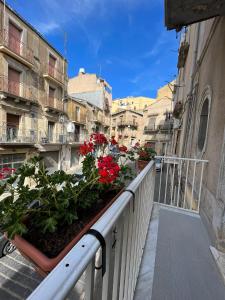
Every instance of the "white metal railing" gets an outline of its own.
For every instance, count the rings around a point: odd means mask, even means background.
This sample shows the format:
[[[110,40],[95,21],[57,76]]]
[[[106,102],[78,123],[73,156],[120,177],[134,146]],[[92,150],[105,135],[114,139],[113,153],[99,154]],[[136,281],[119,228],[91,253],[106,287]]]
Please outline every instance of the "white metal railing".
[[[203,178],[205,166],[208,162],[207,160],[203,160],[190,158],[185,158],[166,156],[156,156],[155,158],[161,160],[161,167],[157,169],[161,173],[158,179],[158,186],[156,186],[157,202],[160,203],[176,207],[193,211],[199,212],[200,205],[202,192]]]
[[[153,202],[155,173],[154,166],[154,162],[150,162],[146,168],[134,179],[127,189],[132,190],[135,194],[135,200],[130,192],[124,191],[114,203],[96,223],[92,228],[100,232],[106,241],[106,271],[103,277],[101,270],[96,270],[95,266],[101,264],[100,244],[96,238],[88,234],[81,239],[67,255],[45,279],[30,296],[28,299],[32,300],[49,299],[64,299],[68,296],[81,299],[101,299],[105,300],[114,299],[133,299],[135,288],[149,224]]]

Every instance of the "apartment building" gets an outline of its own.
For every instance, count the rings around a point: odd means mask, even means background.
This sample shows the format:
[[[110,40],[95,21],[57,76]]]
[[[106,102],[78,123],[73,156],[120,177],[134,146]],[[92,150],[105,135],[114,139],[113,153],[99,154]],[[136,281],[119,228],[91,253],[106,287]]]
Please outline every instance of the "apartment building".
[[[48,166],[57,168],[59,166],[60,158],[59,150],[64,138],[63,119],[64,121],[63,101],[67,87],[67,63],[64,57],[55,49],[29,24],[13,10],[1,1],[0,4],[0,125],[0,152],[1,162],[5,163],[18,161],[21,162],[30,155],[34,153],[42,153]]]
[[[166,98],[162,98],[155,101],[147,108],[143,111],[142,132],[143,134],[141,138],[142,142],[149,145],[150,147],[154,148],[158,155],[162,155],[166,154],[170,144],[172,136],[173,123],[172,110],[172,99]]]
[[[95,131],[103,132],[107,135],[111,134],[110,133],[110,125],[112,102],[112,89],[110,85],[106,81],[106,80],[100,77],[95,74],[90,74],[86,73],[82,67],[79,71],[78,75],[73,78],[69,79],[68,86],[68,93],[73,97],[86,101],[88,109],[88,133]]]
[[[125,110],[126,109],[136,111],[140,113],[143,113],[143,110],[147,108],[148,106],[152,104],[155,99],[146,97],[131,97],[130,95],[130,97],[114,99],[112,103],[112,113],[115,113],[121,110]]]
[[[225,140],[225,110],[224,99],[225,91],[224,86],[225,70],[224,66],[225,62],[225,10],[224,1],[217,1],[217,5],[210,5],[209,1],[205,1],[203,10],[192,9],[199,1],[182,9],[177,7],[175,1],[170,7],[166,6],[166,23],[168,28],[180,30],[183,25],[189,25],[183,33],[180,45],[178,63],[178,74],[176,84],[174,115],[176,119],[171,152],[181,157],[189,157],[195,159],[202,159],[208,161],[205,171],[201,176],[201,171],[197,171],[197,165],[194,173],[198,182],[203,182],[203,190],[201,197],[200,213],[203,219],[208,226],[208,230],[216,247],[221,250],[225,251]],[[189,181],[189,186],[194,189],[194,196],[199,193],[196,187]],[[214,17],[220,15],[222,17]]]
[[[136,142],[140,142],[142,131],[141,133],[142,114],[138,112],[130,110],[124,110],[113,114],[112,113],[111,136],[115,136],[116,140],[118,140],[120,144],[122,144],[128,147],[134,146]]]

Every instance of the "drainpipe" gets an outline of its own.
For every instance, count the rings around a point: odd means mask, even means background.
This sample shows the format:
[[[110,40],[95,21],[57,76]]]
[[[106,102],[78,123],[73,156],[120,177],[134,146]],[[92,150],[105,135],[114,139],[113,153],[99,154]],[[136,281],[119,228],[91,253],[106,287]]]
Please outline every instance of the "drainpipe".
[[[193,98],[191,98],[191,103],[189,99],[187,105],[187,111],[186,116],[184,120],[184,124],[183,126],[184,130],[183,139],[181,143],[181,148],[180,152],[182,155],[182,157],[185,157],[186,155],[187,146],[190,129],[192,115],[193,103]],[[194,55],[193,60],[191,72],[191,83],[188,95],[186,96],[189,97],[193,96],[192,94],[194,83],[194,74],[196,69],[198,52],[199,46],[200,26],[201,23],[200,22],[196,24],[197,28],[195,43]]]

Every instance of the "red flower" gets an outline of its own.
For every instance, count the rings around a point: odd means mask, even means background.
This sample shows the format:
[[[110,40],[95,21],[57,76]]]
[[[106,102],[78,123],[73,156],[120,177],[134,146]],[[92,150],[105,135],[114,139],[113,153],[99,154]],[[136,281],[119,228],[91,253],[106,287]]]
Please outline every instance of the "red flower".
[[[120,169],[119,165],[115,162],[114,161],[112,156],[109,155],[105,157],[100,157],[98,160],[98,172],[100,176],[99,181],[100,183],[109,184],[114,182],[118,176],[119,174]]]
[[[123,145],[119,147],[119,151],[121,152],[125,152],[126,153],[128,149],[127,148],[127,147]]]
[[[135,142],[134,148],[139,148],[140,147],[140,143],[138,141],[136,144]]]
[[[149,157],[149,156],[148,152],[147,152],[143,150],[142,150],[138,153],[140,158],[143,158],[148,159]]]
[[[98,146],[101,145],[107,145],[108,143],[107,139],[104,134],[100,133],[94,133],[91,135],[91,139],[89,140],[93,141],[94,144]]]
[[[93,143],[89,142],[90,143],[84,142],[84,144],[80,146],[79,150],[80,154],[84,156],[88,154],[89,153],[90,153],[94,150]]]
[[[118,144],[117,141],[116,141],[114,136],[113,136],[110,141],[111,143],[111,145],[117,145]]]

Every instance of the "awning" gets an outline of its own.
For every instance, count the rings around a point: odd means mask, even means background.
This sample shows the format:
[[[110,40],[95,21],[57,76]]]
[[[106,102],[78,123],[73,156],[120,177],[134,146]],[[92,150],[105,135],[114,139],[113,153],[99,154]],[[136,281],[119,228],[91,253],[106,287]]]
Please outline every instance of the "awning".
[[[175,29],[178,31],[184,26],[186,26],[198,22],[217,16],[225,15],[225,0],[165,0],[165,24],[168,30]]]

